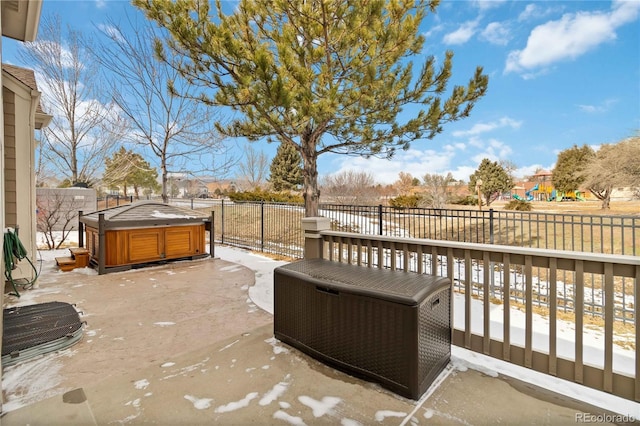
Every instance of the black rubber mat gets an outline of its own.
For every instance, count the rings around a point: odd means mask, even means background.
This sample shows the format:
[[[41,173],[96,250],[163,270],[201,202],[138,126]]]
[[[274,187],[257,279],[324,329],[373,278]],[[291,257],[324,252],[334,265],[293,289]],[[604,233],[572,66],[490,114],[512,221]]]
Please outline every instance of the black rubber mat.
[[[2,364],[6,366],[36,355],[65,348],[77,342],[82,335],[82,322],[76,309],[70,304],[62,302],[49,302],[40,304],[7,308],[3,310]]]

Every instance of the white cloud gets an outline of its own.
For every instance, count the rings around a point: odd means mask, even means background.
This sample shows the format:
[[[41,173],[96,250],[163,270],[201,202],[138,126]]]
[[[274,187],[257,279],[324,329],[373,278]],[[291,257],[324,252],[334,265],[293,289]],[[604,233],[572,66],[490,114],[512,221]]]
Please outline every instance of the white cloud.
[[[561,6],[549,6],[542,9],[539,4],[535,4],[531,3],[533,4],[528,4],[518,17],[517,20],[521,22],[524,21],[529,21],[535,19],[539,19],[554,13],[558,13],[562,11],[563,7]]]
[[[495,139],[491,139],[488,141],[476,141],[477,145],[483,149],[483,151],[476,154],[471,157],[473,161],[479,165],[483,159],[487,158],[492,161],[497,161],[509,158],[513,152],[512,148],[504,143]]]
[[[612,106],[618,101],[614,99],[606,99],[602,104],[598,105],[585,105],[581,104],[577,105],[580,110],[587,113],[603,113],[609,111]]]
[[[525,21],[533,17],[537,16],[539,10],[540,10],[538,6],[535,4],[528,4],[518,17],[518,21]]]
[[[99,24],[98,29],[104,33],[107,37],[117,42],[121,43],[125,41],[124,37],[120,30],[115,26],[103,24]]]
[[[457,45],[466,43],[475,33],[477,29],[478,23],[477,19],[476,21],[468,21],[460,25],[458,29],[452,32],[445,35],[443,39],[443,43],[450,45]]]
[[[42,51],[51,52],[51,57],[59,57],[62,66],[66,68],[72,68],[74,65],[73,55],[69,49],[62,45],[54,41],[48,40],[38,40],[33,43],[39,45],[37,49]]]
[[[469,181],[469,177],[475,172],[477,168],[476,167],[468,166],[459,166],[455,169],[450,171],[455,180],[461,180],[467,182]]]
[[[614,1],[610,12],[581,12],[563,15],[561,19],[545,23],[534,28],[530,34],[525,48],[521,50],[515,50],[509,53],[504,71],[505,73],[514,72],[524,73],[535,69],[547,67],[556,62],[574,59],[580,56],[602,44],[617,39],[615,31],[618,27],[636,20],[640,11],[640,2],[634,1]]]
[[[470,130],[462,131],[454,131],[452,134],[457,137],[471,136],[492,131],[499,128],[509,127],[513,129],[516,129],[520,127],[523,121],[518,121],[508,117],[502,117],[497,121],[486,123],[478,123],[473,126]]]
[[[478,9],[482,10],[486,10],[498,7],[505,3],[507,1],[505,0],[474,0],[474,4]]]
[[[406,151],[400,151],[390,160],[372,157],[371,158],[342,156],[337,160],[339,165],[336,170],[332,170],[332,173],[339,173],[348,170],[358,172],[369,172],[373,174],[377,183],[386,184],[391,184],[397,181],[400,172],[410,173],[414,177],[420,178],[428,173],[437,173],[446,174],[456,153],[456,149],[446,149],[442,151],[438,151],[430,149],[420,150],[412,148]]]
[[[492,22],[486,26],[484,30],[480,34],[482,39],[496,45],[507,45],[511,37],[510,30],[507,25],[502,23],[496,22]]]
[[[106,7],[107,0],[97,0],[95,1],[97,9],[102,9]]]
[[[444,30],[444,26],[441,24],[433,27],[427,31],[422,34],[425,38],[427,41],[437,33],[438,33]]]
[[[546,170],[552,170],[552,165],[548,165],[544,166],[539,164],[532,165],[520,167],[513,171],[513,174],[516,179],[522,179],[528,176],[531,176],[535,174],[537,170],[541,169]]]

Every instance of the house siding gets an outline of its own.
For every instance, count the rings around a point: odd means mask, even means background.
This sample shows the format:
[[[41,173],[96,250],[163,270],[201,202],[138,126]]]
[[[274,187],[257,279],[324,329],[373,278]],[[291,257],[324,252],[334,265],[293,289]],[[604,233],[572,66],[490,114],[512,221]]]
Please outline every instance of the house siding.
[[[5,203],[4,222],[6,226],[15,227],[17,224],[17,193],[16,170],[16,149],[15,126],[15,94],[4,87],[3,89],[4,127],[5,142],[4,159],[4,172],[5,182],[4,195]]]

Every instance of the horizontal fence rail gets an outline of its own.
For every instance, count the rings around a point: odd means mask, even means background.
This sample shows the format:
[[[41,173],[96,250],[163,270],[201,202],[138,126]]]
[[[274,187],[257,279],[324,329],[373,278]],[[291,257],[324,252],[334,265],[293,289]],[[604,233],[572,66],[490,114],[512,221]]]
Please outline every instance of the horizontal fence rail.
[[[625,328],[620,316],[627,315],[634,320],[640,313],[640,308],[634,302],[640,275],[640,259],[632,256],[606,255],[554,250],[543,250],[497,245],[361,235],[332,231],[322,231],[323,257],[337,262],[450,277],[455,288],[453,343],[464,348],[635,401],[640,401],[640,353],[636,345],[640,332],[638,327]],[[590,321],[592,300],[583,285],[591,276],[596,285],[602,304],[603,314],[601,322]],[[622,314],[620,295],[622,282],[626,282],[631,309]],[[600,333],[599,346],[593,346],[593,341],[586,338],[590,333]],[[547,300],[543,311],[539,309],[540,292]],[[571,306],[572,315],[564,315],[567,305]],[[570,281],[570,291],[562,281]]]
[[[481,210],[413,208],[400,209],[384,206],[360,206],[320,204],[319,215],[331,219],[332,230],[386,236],[406,237],[548,249],[638,256],[640,252],[640,215],[599,215]],[[227,200],[199,199],[172,199],[170,203],[187,206],[208,212],[216,210],[216,241],[239,245],[248,248],[296,258],[300,257],[303,238],[299,220],[303,216],[304,206],[297,204],[254,202],[235,203]]]
[[[452,241],[508,245],[513,246],[612,254],[635,255],[640,254],[640,216],[620,215],[591,215],[556,213],[478,210],[414,208],[398,209],[385,206],[350,206],[323,204],[320,208],[320,215],[332,219],[332,230],[377,235],[434,239]]]

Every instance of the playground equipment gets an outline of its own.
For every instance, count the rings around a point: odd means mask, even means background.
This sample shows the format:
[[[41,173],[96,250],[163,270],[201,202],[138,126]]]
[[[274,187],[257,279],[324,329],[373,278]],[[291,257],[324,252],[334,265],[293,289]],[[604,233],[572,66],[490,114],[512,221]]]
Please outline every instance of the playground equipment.
[[[525,196],[527,201],[533,201],[534,199],[532,192],[538,191],[539,185],[537,184],[529,190],[525,192]]]

